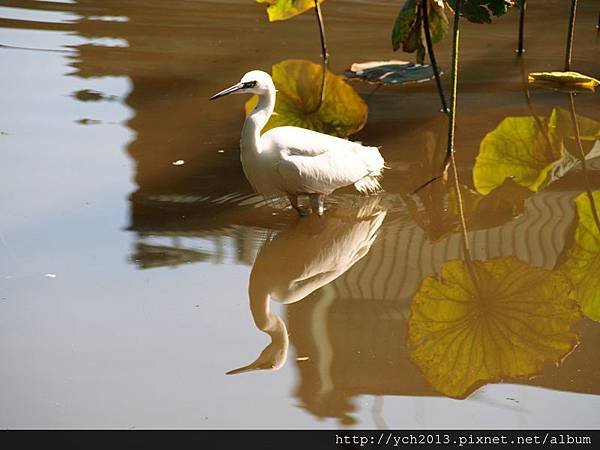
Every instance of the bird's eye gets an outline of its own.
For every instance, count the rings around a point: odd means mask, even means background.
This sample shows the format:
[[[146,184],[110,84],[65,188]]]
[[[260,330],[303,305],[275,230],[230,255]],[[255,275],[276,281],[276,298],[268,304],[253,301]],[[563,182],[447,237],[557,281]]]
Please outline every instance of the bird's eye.
[[[252,88],[256,86],[257,82],[255,81],[251,81],[247,82],[244,82],[243,84],[243,88]]]

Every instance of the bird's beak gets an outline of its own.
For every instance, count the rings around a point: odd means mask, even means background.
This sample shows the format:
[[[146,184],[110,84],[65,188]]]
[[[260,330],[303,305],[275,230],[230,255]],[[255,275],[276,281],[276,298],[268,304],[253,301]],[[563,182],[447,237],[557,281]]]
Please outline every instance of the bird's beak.
[[[254,363],[235,369],[226,372],[226,375],[231,375],[243,373],[253,371],[260,370],[260,368],[259,367],[255,367]]]
[[[223,90],[212,96],[209,100],[214,100],[225,96],[235,92],[243,88],[243,84],[241,82]]]

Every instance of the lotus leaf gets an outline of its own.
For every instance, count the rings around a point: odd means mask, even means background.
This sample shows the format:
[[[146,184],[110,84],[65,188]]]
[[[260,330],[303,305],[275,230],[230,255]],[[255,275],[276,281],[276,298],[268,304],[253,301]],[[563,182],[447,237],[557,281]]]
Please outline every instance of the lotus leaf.
[[[323,65],[301,60],[286,60],[272,66],[272,76],[275,86],[278,91],[274,113],[263,130],[263,133],[274,127],[289,125],[305,128],[341,137],[346,137],[358,131],[363,127],[367,120],[368,108],[362,99],[343,77],[327,71],[326,76],[323,101],[321,103],[321,90],[323,70]],[[245,103],[246,115],[256,106],[258,99],[254,96]]]
[[[408,334],[408,342],[411,358],[434,388],[447,396],[463,398],[483,384],[501,380],[529,377],[539,373],[546,362],[559,363],[578,344],[578,337],[571,330],[571,326],[581,317],[571,284],[564,274],[530,266],[513,257],[472,262],[473,278],[466,262],[455,260],[443,264],[441,278],[433,277],[425,278],[412,303]]]
[[[571,71],[565,72],[560,72],[542,72],[530,73],[528,76],[528,82],[535,86],[569,92],[595,91],[596,86],[600,83],[600,81],[592,77]]]
[[[421,0],[406,0],[397,17],[392,30],[392,46],[395,51],[402,47],[402,50],[409,53],[417,52],[417,62],[421,64],[424,62],[425,50],[423,28],[424,24],[421,9]],[[429,22],[429,28],[431,33],[432,43],[437,43],[444,37],[449,28],[449,22],[445,10],[445,6],[443,0],[428,0],[427,3]]]
[[[387,85],[391,85],[417,83],[428,81],[434,78],[433,70],[431,66],[411,63],[406,61],[392,60],[388,61],[375,61],[363,63],[353,63],[350,68],[345,71],[346,78],[355,78],[364,80],[370,83],[375,83]]]
[[[577,211],[577,226],[575,230],[573,245],[567,253],[567,259],[561,266],[561,270],[570,278],[577,291],[577,299],[581,306],[584,314],[595,321],[600,321],[600,232],[598,226],[597,212],[600,207],[600,191],[595,191],[591,198],[585,193],[580,194],[575,200]],[[591,201],[596,205],[592,209]]]
[[[473,171],[473,178],[476,189],[481,193],[486,194],[502,184],[506,179],[511,178],[518,184],[536,192],[564,175],[576,165],[581,157],[570,113],[560,108],[555,108],[549,118],[528,116],[518,117],[508,117],[502,120],[496,129],[487,134],[482,141]],[[595,145],[600,136],[600,122],[577,115],[578,122],[586,160],[600,155],[600,146]]]
[[[561,156],[559,143],[550,141],[553,145],[548,145],[549,140],[554,136],[545,136],[544,130],[539,127],[534,117],[530,116],[522,117],[508,117],[502,120],[496,129],[487,134],[482,141],[473,171],[474,185],[480,193],[487,194],[500,185],[508,178],[512,178],[515,182],[536,192],[543,186],[555,162],[559,160]],[[539,118],[542,127],[547,127],[547,119]]]
[[[314,7],[314,0],[255,0],[259,3],[268,3],[267,13],[270,22],[282,20],[286,20],[297,15],[301,14]],[[320,4],[325,0],[318,0]]]
[[[514,2],[509,0],[462,0],[462,10],[461,15],[471,22],[480,23],[491,23],[492,19],[492,16],[500,16],[506,13],[509,7],[514,6]],[[450,7],[454,10],[456,10],[456,0],[447,0]]]

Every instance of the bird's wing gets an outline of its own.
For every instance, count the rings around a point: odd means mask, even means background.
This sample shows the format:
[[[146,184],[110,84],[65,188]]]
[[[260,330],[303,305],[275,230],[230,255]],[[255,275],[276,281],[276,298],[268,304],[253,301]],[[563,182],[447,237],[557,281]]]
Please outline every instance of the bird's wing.
[[[327,151],[319,155],[312,156],[284,155],[277,165],[277,170],[281,178],[281,182],[287,192],[304,193],[318,193],[327,194],[339,188],[353,184],[369,173],[359,160],[347,156],[335,151]]]
[[[287,192],[304,193],[329,193],[338,188],[352,184],[364,177],[369,173],[359,153],[361,145],[353,142],[308,130],[295,127],[278,127],[265,134],[273,148],[277,148],[281,156],[277,164],[277,171],[281,179],[280,182]]]
[[[262,137],[268,147],[286,149],[291,153],[298,156],[316,156],[334,148],[345,148],[358,145],[358,144],[341,138],[298,127],[290,126],[283,126],[274,128],[266,132]]]

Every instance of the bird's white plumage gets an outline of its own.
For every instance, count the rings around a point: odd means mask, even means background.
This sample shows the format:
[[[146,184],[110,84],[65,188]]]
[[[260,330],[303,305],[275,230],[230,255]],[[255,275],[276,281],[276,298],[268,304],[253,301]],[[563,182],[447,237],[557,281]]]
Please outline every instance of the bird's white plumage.
[[[278,177],[276,180],[283,192],[294,194],[309,194],[314,193],[327,195],[339,188],[354,184],[366,177],[380,177],[383,164],[383,159],[376,147],[365,147],[360,144],[306,129],[288,126],[271,129],[262,136],[262,142],[264,151],[275,153],[275,166]]]
[[[374,192],[380,189],[378,179],[381,175],[385,163],[377,147],[368,147],[358,143],[302,128],[290,126],[277,127],[268,131],[261,137],[261,132],[274,110],[276,91],[270,75],[261,71],[251,71],[244,75],[240,83],[212,97],[216,98],[231,93],[252,93],[258,95],[259,99],[256,108],[247,116],[242,132],[240,143],[242,165],[247,179],[256,191],[268,197],[287,195],[292,200],[297,200],[297,196],[306,194],[318,196],[322,203],[322,197],[342,187],[353,185],[361,192],[366,193]]]

